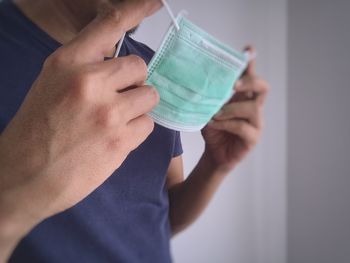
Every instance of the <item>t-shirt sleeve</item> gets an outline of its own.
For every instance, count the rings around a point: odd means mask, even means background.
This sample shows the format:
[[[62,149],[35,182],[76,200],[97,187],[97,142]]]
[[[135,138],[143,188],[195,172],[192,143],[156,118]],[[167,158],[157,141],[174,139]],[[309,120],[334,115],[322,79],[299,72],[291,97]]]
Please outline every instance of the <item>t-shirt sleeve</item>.
[[[181,139],[181,134],[178,130],[177,132],[176,130],[175,135],[174,148],[173,153],[173,157],[177,157],[183,154],[183,151]]]
[[[153,50],[146,45],[142,43],[135,40],[128,35],[127,35],[125,39],[123,47],[125,48],[126,53],[131,54],[135,54],[141,56],[145,61],[148,64],[151,60],[155,53]],[[179,131],[175,131],[175,137],[173,151],[172,155],[173,157],[177,157],[183,154],[183,151],[181,139],[181,135]]]

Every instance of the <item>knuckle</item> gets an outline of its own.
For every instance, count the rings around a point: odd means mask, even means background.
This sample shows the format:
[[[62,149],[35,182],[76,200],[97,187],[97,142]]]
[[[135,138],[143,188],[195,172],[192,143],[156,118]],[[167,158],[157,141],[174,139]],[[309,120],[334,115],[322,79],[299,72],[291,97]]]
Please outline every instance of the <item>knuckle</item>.
[[[240,108],[237,104],[232,103],[232,105],[223,111],[227,114],[229,114],[233,116],[234,117],[235,117],[239,116],[239,112]]]
[[[137,102],[133,99],[130,99],[126,100],[119,100],[119,102],[116,106],[118,114],[118,115],[123,116],[125,117],[126,121],[130,121],[131,116],[129,116],[130,112],[132,112],[135,107],[138,107]]]
[[[248,151],[251,151],[254,147],[256,144],[256,138],[254,136],[250,135],[245,135],[247,136],[243,137],[245,144],[246,147]]]
[[[131,104],[129,104],[125,106],[125,103],[123,106],[119,103],[118,103],[112,107],[114,107],[114,121],[116,126],[119,127],[123,124],[128,123],[126,122],[130,121],[127,117],[126,110],[131,108]]]
[[[217,127],[225,130],[230,130],[231,126],[230,121],[222,121],[224,122],[219,122],[217,125],[219,126]]]
[[[246,147],[248,151],[252,151],[254,148],[256,144],[257,143],[253,141],[249,141],[247,142],[246,143]]]
[[[144,125],[146,133],[147,134],[149,135],[153,131],[155,126],[154,122],[149,116],[145,116],[145,123]]]
[[[264,118],[262,112],[261,114],[261,110],[255,117],[256,120],[258,124],[258,127],[261,128],[262,126],[262,125]]]
[[[111,3],[104,3],[100,5],[100,6],[98,14],[99,18],[104,21],[116,26],[120,24],[122,16],[121,10]]]
[[[89,100],[93,98],[93,87],[96,81],[96,73],[90,70],[84,69],[78,70],[80,71],[75,72],[71,78],[71,83],[72,89],[71,89],[74,94],[75,97],[80,100]]]
[[[252,77],[250,81],[251,81],[251,85],[254,86],[259,86],[260,84],[261,83],[259,78],[257,77]]]
[[[141,116],[142,120],[139,124],[139,131],[138,133],[141,139],[141,140],[145,140],[153,131],[155,126],[154,122],[149,116],[145,115]]]
[[[257,131],[252,137],[251,144],[253,148],[257,143],[258,143],[261,138],[261,134],[262,135],[260,131]]]
[[[135,69],[140,75],[143,79],[146,79],[148,74],[148,70],[147,66],[145,62],[141,57],[134,55],[130,55],[129,58],[130,61],[135,68]]]
[[[241,122],[238,122],[236,129],[239,134],[243,134],[245,133],[245,129],[246,125],[243,121],[239,121]]]
[[[260,130],[261,128],[262,130],[263,124],[264,119],[262,114],[256,114],[258,115],[254,116],[253,121],[254,119],[253,123],[257,124],[253,126],[257,126],[255,127]]]
[[[111,107],[106,105],[102,106],[99,106],[96,111],[95,114],[95,120],[97,126],[104,128],[109,128],[113,126],[116,118],[115,119],[114,113]]]
[[[262,106],[257,102],[259,101],[254,101],[252,105],[253,110],[253,114],[256,116],[260,116],[262,113]]]
[[[60,48],[57,50],[46,59],[44,63],[44,68],[56,68],[60,67],[65,64],[66,60],[66,56],[62,48]]]
[[[269,83],[264,79],[259,79],[259,84],[262,88],[263,91],[268,92],[270,89],[271,88]]]
[[[152,106],[156,106],[159,102],[160,100],[160,96],[156,88],[152,86],[146,86],[147,90],[148,94],[149,92],[149,97],[151,98],[150,103],[151,101]]]

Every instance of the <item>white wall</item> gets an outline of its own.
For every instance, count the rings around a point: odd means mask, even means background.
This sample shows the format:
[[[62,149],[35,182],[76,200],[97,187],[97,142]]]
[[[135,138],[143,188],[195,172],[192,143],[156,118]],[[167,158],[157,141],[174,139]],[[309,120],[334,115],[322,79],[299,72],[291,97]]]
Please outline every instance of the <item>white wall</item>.
[[[173,252],[175,261],[179,263],[196,262],[204,263],[208,262],[271,263],[281,263],[286,262],[286,211],[285,207],[286,199],[286,188],[285,184],[286,174],[286,41],[287,17],[286,0],[223,0],[211,1],[179,0],[169,2],[176,12],[182,9],[188,9],[192,20],[220,39],[235,47],[240,48],[250,42],[257,47],[259,54],[259,62],[258,67],[259,73],[271,82],[273,90],[269,98],[266,111],[267,125],[263,139],[257,150],[227,179],[208,209],[198,222],[185,232],[174,239],[173,244]],[[156,50],[170,22],[166,12],[162,12],[147,20],[139,30],[135,38],[148,44]],[[183,134],[185,169],[188,174],[196,163],[203,149],[203,145],[200,134]]]
[[[350,156],[349,152],[350,146],[350,86],[349,82],[350,72],[350,35],[349,31],[350,19],[350,1],[346,0],[321,1],[289,0],[289,85],[288,102],[289,106],[288,167],[288,262],[293,263],[350,263]]]

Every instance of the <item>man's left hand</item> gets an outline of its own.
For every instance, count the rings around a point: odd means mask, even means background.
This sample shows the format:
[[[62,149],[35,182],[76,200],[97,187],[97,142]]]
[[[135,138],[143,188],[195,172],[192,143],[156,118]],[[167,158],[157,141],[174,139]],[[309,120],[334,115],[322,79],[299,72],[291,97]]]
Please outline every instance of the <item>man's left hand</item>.
[[[220,171],[226,173],[233,169],[252,149],[257,143],[262,132],[263,124],[263,108],[269,89],[268,83],[256,75],[255,65],[255,61],[251,61],[246,71],[240,80],[236,83],[234,96],[231,99],[202,131],[203,136],[206,144],[204,156],[209,160],[214,170]],[[247,51],[254,52],[253,48],[247,48]]]

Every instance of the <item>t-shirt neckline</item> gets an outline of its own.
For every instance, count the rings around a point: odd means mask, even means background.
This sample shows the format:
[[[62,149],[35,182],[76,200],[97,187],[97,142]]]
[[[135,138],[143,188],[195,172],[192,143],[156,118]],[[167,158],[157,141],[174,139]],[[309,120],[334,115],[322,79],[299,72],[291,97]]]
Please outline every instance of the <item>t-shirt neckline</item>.
[[[25,15],[22,11],[12,0],[4,1],[6,3],[7,3],[14,13],[17,14],[17,18],[19,19],[27,25],[30,29],[31,33],[35,34],[36,38],[39,40],[49,48],[53,50],[54,50],[62,46],[63,45],[52,37],[29,18]]]

